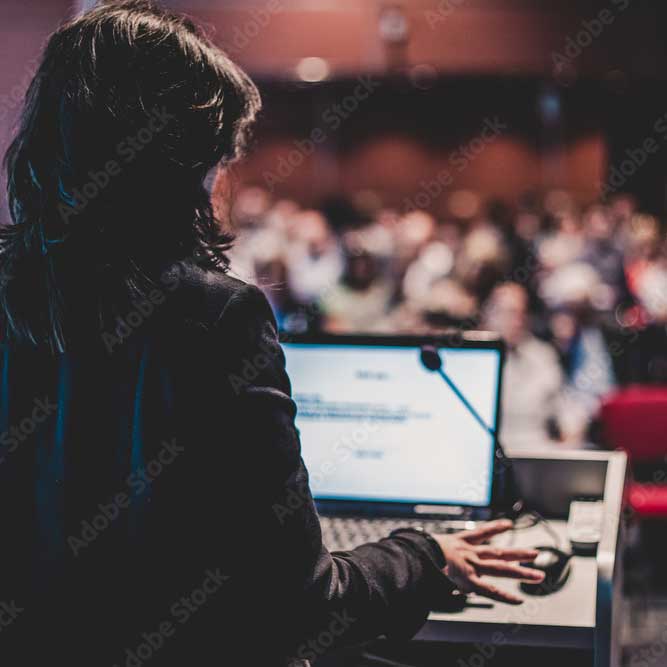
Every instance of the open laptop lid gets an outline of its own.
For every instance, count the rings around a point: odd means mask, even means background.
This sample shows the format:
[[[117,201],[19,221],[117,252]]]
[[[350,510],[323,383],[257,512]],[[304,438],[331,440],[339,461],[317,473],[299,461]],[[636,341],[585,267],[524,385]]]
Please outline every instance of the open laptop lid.
[[[297,411],[296,423],[301,435],[303,457],[310,474],[311,489],[322,513],[435,515],[460,513],[461,508],[488,509],[493,505],[500,479],[495,468],[497,451],[495,439],[481,427],[439,375],[424,368],[420,358],[421,346],[430,345],[439,349],[444,369],[495,433],[499,429],[503,347],[499,339],[485,332],[466,332],[443,336],[358,336],[323,334],[284,337],[283,343]]]

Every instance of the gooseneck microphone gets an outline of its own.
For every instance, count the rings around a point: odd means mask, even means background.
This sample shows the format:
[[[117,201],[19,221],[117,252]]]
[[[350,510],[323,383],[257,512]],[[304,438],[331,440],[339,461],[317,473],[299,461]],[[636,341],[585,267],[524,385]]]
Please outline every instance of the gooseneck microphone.
[[[420,354],[421,363],[426,369],[439,375],[481,427],[492,437],[496,448],[496,458],[503,463],[507,477],[506,481],[505,495],[509,496],[508,500],[512,512],[516,517],[522,510],[524,504],[520,497],[511,462],[506,456],[497,434],[494,429],[485,422],[474,407],[467,399],[455,383],[448,375],[443,368],[443,361],[437,348],[429,345],[421,347]]]
[[[443,362],[438,350],[432,346],[423,346],[420,353],[421,361],[425,368],[432,372],[437,372],[440,376],[450,388],[472,416],[473,416],[483,429],[491,435],[494,440],[497,440],[497,436],[494,430],[486,423],[460,390],[443,369]]]

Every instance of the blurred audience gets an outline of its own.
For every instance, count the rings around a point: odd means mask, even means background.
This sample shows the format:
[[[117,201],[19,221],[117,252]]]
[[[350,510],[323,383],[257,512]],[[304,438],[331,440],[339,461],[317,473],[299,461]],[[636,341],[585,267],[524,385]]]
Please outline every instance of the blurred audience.
[[[320,301],[326,328],[330,331],[367,331],[375,327],[375,322],[381,322],[388,312],[392,291],[391,283],[379,272],[379,259],[361,247],[355,247],[352,241],[348,239],[344,246],[346,253],[346,267],[340,280],[321,294]]]
[[[503,396],[503,437],[510,449],[540,446],[589,446],[595,433],[595,420],[601,399],[617,385],[632,382],[667,382],[667,264],[665,235],[658,219],[638,212],[634,198],[621,193],[605,204],[595,203],[580,210],[570,193],[559,191],[525,197],[516,209],[497,201],[485,204],[474,192],[464,193],[476,206],[460,206],[461,193],[452,193],[448,216],[442,220],[423,210],[398,211],[382,205],[381,195],[363,198],[374,205],[356,213],[353,204],[344,203],[345,216],[331,214],[331,208],[305,209],[291,200],[275,200],[261,188],[247,187],[237,195],[231,214],[238,238],[231,255],[231,270],[241,278],[261,285],[273,305],[280,328],[288,332],[323,330],[350,333],[434,333],[453,327],[493,329],[504,338],[508,349]]]
[[[502,404],[501,441],[510,453],[527,448],[535,448],[551,443],[554,436],[551,426],[557,419],[558,400],[564,388],[564,377],[557,354],[553,347],[531,334],[528,293],[522,286],[515,283],[505,283],[494,288],[484,308],[482,324],[485,328],[499,333],[505,341],[507,348],[501,400]]]

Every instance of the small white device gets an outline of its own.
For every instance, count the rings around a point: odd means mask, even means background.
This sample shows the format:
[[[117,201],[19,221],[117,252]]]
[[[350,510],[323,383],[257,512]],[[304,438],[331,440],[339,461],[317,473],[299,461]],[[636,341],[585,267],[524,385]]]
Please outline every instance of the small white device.
[[[602,537],[604,518],[604,502],[599,501],[573,501],[570,505],[567,528],[567,533],[573,552],[578,554],[587,555],[594,554]]]

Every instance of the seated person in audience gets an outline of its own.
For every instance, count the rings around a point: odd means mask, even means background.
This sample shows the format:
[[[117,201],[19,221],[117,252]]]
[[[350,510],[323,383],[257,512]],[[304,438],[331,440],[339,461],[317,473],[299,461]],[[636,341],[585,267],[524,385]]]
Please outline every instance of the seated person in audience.
[[[627,284],[632,296],[641,301],[644,288],[644,278],[656,265],[664,255],[664,239],[661,232],[659,221],[653,216],[641,214],[637,214],[624,226],[620,236],[624,257],[624,267]]]
[[[587,444],[589,427],[597,415],[602,398],[614,389],[615,380],[612,362],[606,342],[601,330],[592,320],[590,309],[583,305],[577,306],[563,306],[552,313],[550,323],[553,339],[560,356],[566,379],[566,384],[561,396],[558,422],[564,442],[572,446],[581,446]]]
[[[607,288],[606,302],[598,301],[600,306],[610,310],[621,301],[626,301],[629,295],[624,268],[623,255],[617,244],[614,222],[609,210],[605,207],[599,205],[589,208],[584,217],[584,230],[586,238],[583,254],[581,259],[595,268],[603,285]]]
[[[613,304],[610,287],[604,283],[599,273],[589,262],[577,261],[560,267],[541,281],[540,294],[548,306],[547,329],[558,353],[565,378],[565,385],[561,394],[558,421],[562,441],[572,446],[584,446],[587,442],[589,428],[596,417],[602,397],[611,391],[616,383],[612,361],[603,332],[599,324],[600,312],[593,304],[599,304],[605,310]]]
[[[424,326],[434,331],[452,329],[450,328],[465,329],[476,328],[478,321],[479,302],[475,295],[468,290],[456,279],[449,277],[445,277],[437,280],[433,283],[425,296],[414,304],[419,308],[420,317],[423,322]]]
[[[546,235],[540,242],[538,248],[539,261],[547,272],[552,271],[579,259],[584,251],[585,241],[578,213],[572,208],[555,213],[556,230],[550,234]]]
[[[454,274],[468,290],[472,292],[481,300],[485,300],[493,287],[508,273],[511,267],[511,257],[503,237],[495,227],[485,222],[479,222],[470,231],[464,239],[459,253],[455,260]]]
[[[528,308],[529,301],[527,292],[520,284],[506,283],[498,286],[493,290],[484,308],[483,327],[501,334],[507,346],[501,401],[502,405],[501,440],[510,453],[525,449],[532,449],[556,445],[550,436],[549,422],[556,417],[559,397],[564,380],[557,354],[551,345],[536,338],[530,331]]]
[[[296,213],[293,222],[295,238],[288,248],[287,262],[288,266],[288,284],[293,296],[298,303],[308,305],[316,302],[337,284],[344,270],[344,256],[340,245],[323,214],[313,209]]]
[[[345,241],[346,264],[345,272],[338,284],[324,293],[321,299],[321,309],[323,313],[325,330],[332,332],[349,333],[369,332],[381,326],[386,316],[393,290],[391,283],[381,275],[378,269],[378,259],[365,249],[353,245],[349,239]]]

